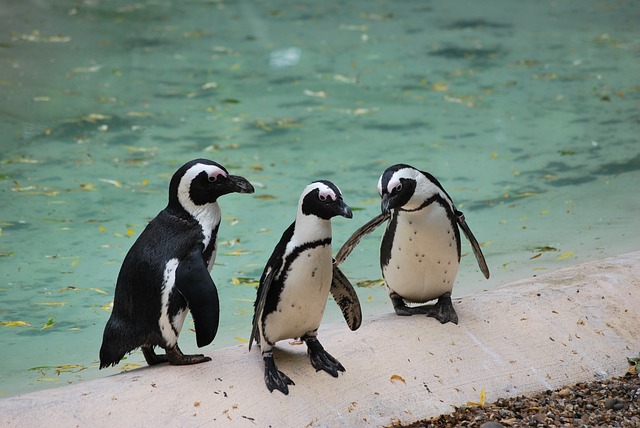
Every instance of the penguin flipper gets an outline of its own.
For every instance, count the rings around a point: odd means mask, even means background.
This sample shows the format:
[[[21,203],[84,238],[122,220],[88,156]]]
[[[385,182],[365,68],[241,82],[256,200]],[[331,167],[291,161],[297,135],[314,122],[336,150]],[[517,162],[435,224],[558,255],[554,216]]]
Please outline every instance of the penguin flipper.
[[[357,294],[349,280],[334,262],[333,267],[333,277],[330,290],[335,301],[338,305],[350,329],[353,331],[357,330],[360,326],[362,322],[362,313],[360,303]]]
[[[460,227],[470,243],[479,266],[482,272],[486,279],[489,279],[490,275],[489,269],[488,267],[480,246],[478,242],[471,231],[465,220],[464,214],[460,211],[456,209],[455,212],[457,222]]]
[[[372,219],[353,233],[350,238],[346,241],[338,252],[335,259],[334,265],[337,267],[345,260],[364,237],[371,233],[381,224],[390,217],[389,213],[385,214],[380,214]]]
[[[217,334],[219,322],[219,300],[217,290],[208,270],[202,254],[201,248],[197,248],[179,263],[175,276],[175,286],[187,302],[194,321],[196,333],[196,339],[198,347],[202,347],[211,343]]]
[[[272,267],[268,267],[260,284],[254,310],[253,324],[248,346],[250,352],[253,343],[259,336],[259,320],[265,305],[268,293],[275,274],[275,269]]]

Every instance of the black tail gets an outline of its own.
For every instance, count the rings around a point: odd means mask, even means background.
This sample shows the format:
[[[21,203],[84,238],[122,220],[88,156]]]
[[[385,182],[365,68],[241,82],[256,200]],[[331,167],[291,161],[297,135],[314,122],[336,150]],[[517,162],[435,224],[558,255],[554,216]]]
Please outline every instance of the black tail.
[[[105,327],[102,344],[99,352],[100,358],[100,369],[117,365],[122,359],[126,353],[130,352],[139,346],[131,344],[129,340],[123,336],[122,332],[126,332],[128,336],[132,334],[126,327],[119,325],[112,315]]]

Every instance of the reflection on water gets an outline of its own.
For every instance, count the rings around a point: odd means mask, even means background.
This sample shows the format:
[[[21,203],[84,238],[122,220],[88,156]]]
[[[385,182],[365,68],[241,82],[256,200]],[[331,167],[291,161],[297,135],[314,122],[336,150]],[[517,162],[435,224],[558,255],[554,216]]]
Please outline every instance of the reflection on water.
[[[195,157],[209,157],[256,184],[255,197],[229,195],[221,204],[224,217],[220,232],[220,253],[212,274],[222,296],[221,328],[212,348],[245,344],[250,330],[255,283],[282,230],[293,220],[298,195],[311,180],[334,180],[354,210],[354,219],[334,221],[334,243],[341,244],[355,229],[378,213],[377,178],[387,166],[404,161],[435,174],[449,191],[482,244],[493,278],[485,282],[467,245],[454,294],[460,296],[569,265],[637,249],[640,228],[638,186],[640,164],[637,67],[639,10],[633,4],[614,2],[512,2],[493,0],[470,6],[468,2],[378,1],[333,2],[117,1],[7,1],[0,12],[3,32],[0,36],[1,152],[0,285],[0,392],[10,394],[51,387],[115,373],[120,369],[97,371],[97,354],[121,260],[146,223],[166,204],[168,180],[178,166]],[[391,310],[377,267],[379,232],[366,239],[342,267],[358,288],[365,317]],[[196,349],[191,325],[185,325],[180,346],[187,352]],[[134,353],[120,366],[129,369],[143,363],[142,354]],[[336,305],[328,305],[325,320],[341,322]]]

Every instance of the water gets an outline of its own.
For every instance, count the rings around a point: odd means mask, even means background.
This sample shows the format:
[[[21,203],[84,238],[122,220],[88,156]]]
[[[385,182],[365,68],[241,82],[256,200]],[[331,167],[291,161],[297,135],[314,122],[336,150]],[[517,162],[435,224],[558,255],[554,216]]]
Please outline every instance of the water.
[[[141,353],[133,353],[119,368],[97,371],[97,355],[119,265],[146,222],[166,205],[168,179],[181,164],[198,156],[214,159],[256,184],[256,195],[229,195],[220,200],[224,218],[219,237],[222,247],[212,274],[222,296],[221,329],[211,348],[242,345],[249,335],[256,281],[282,231],[293,219],[299,193],[312,179],[330,179],[340,186],[348,203],[357,210],[353,220],[336,219],[333,240],[339,246],[355,229],[380,211],[376,187],[379,174],[392,163],[407,162],[436,175],[453,197],[484,249],[493,276],[488,282],[481,276],[467,243],[454,295],[462,296],[566,266],[638,249],[640,234],[640,151],[639,10],[634,2],[616,1],[435,2],[415,1],[292,2],[276,1],[43,1],[5,0],[0,12],[0,136],[1,231],[0,242],[0,393],[13,394],[58,386],[107,375],[144,363]],[[366,288],[362,282],[381,278],[376,259],[380,230],[364,241],[342,267],[358,288],[365,317],[392,310],[385,292],[378,284]],[[195,352],[195,337],[186,324],[180,343],[185,352]],[[340,313],[331,301],[324,320],[339,323]]]

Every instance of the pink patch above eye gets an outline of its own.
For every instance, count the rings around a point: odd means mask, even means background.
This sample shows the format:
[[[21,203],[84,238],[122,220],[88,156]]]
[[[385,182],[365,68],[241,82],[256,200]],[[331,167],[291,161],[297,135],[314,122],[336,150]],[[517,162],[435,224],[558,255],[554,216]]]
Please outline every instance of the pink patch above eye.
[[[401,183],[399,179],[393,179],[388,183],[387,190],[389,193],[393,193],[392,192],[396,187],[401,186]]]
[[[218,168],[214,168],[209,174],[209,177],[213,179],[213,180],[217,180],[219,176],[225,177],[228,175],[222,170]]]
[[[337,200],[336,199],[336,196],[333,191],[332,191],[328,189],[324,190],[320,189],[319,196],[319,197],[321,200],[325,200],[328,198],[329,198],[333,201]]]

